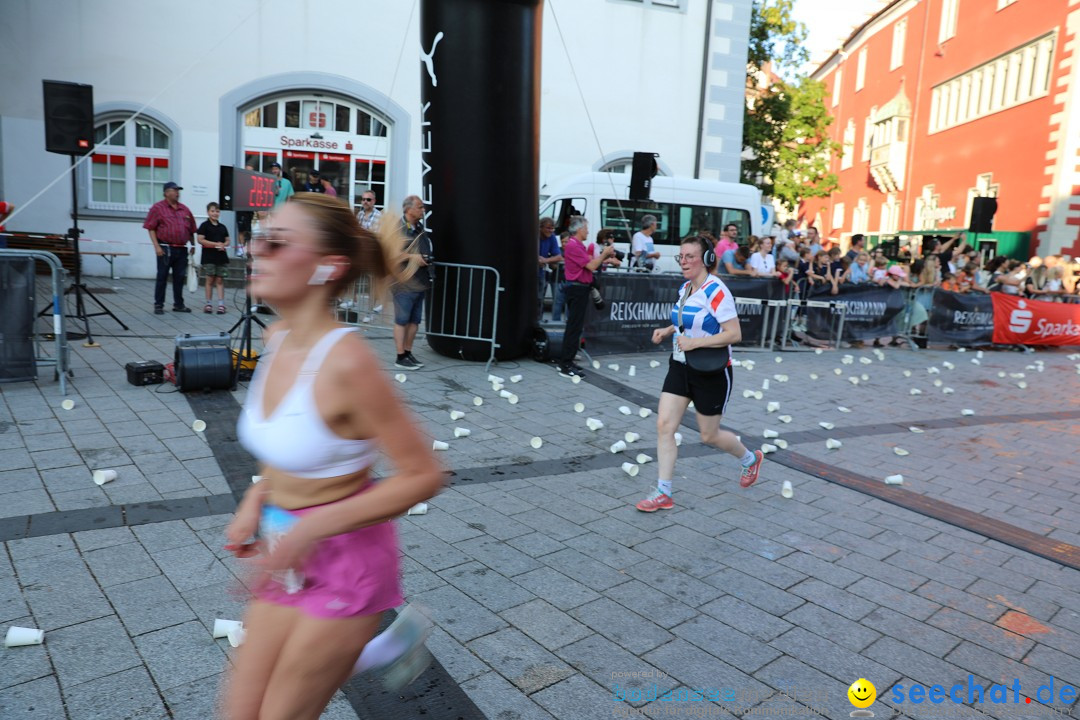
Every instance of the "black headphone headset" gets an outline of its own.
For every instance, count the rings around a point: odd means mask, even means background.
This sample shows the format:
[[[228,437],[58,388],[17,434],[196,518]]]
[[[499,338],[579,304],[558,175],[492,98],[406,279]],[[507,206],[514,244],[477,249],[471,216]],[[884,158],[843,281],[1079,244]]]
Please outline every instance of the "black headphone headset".
[[[702,257],[705,267],[710,270],[713,270],[717,262],[717,256],[710,242],[707,238],[700,236],[695,236],[689,241],[698,244],[702,251]]]

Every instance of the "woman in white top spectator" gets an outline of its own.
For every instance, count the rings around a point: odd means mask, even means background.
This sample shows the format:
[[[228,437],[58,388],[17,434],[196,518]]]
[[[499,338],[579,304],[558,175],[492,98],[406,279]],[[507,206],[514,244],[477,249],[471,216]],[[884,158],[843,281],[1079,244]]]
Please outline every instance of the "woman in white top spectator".
[[[761,277],[776,277],[775,260],[771,252],[772,251],[773,241],[772,237],[767,236],[760,239],[757,251],[751,255],[748,262],[755,275]]]

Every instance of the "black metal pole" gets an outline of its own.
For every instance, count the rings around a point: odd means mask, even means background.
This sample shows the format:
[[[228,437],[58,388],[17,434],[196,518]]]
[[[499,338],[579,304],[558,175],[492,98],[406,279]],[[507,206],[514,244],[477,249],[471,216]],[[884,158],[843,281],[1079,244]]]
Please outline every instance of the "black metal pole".
[[[83,320],[86,337],[85,347],[96,347],[97,345],[92,336],[89,323],[89,317],[86,312],[82,295],[81,266],[81,259],[79,238],[80,232],[78,221],[78,206],[76,168],[76,159],[74,155],[70,157],[71,165],[72,209],[73,227],[68,230],[72,241],[75,259],[75,284],[76,308],[75,313],[76,317]]]

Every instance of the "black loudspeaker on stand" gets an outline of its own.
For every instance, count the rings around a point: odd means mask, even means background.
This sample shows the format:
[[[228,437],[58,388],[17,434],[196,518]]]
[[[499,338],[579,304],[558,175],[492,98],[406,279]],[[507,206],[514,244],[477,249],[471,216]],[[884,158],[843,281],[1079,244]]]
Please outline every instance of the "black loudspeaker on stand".
[[[255,359],[252,344],[251,325],[253,321],[265,330],[266,326],[264,322],[256,316],[250,291],[251,262],[250,245],[245,255],[245,301],[243,314],[227,333],[230,335],[240,329],[239,346],[236,350],[232,351],[234,367],[231,377],[231,387],[235,387],[239,379],[247,379],[240,376],[242,368],[249,371],[254,368]]]
[[[82,232],[78,225],[78,203],[76,173],[76,156],[88,154],[93,148],[93,88],[89,85],[44,80],[43,84],[46,151],[69,155],[71,163],[72,226],[67,232],[75,257],[75,272],[74,283],[65,290],[65,295],[75,293],[75,312],[67,316],[82,321],[85,329],[86,347],[96,347],[89,327],[89,318],[104,315],[111,317],[125,330],[130,329],[113,313],[83,284],[81,276],[81,259],[79,238]],[[101,310],[91,313],[86,311],[84,296],[94,302]],[[39,316],[44,316],[53,312],[51,303],[40,311]]]
[[[658,167],[655,153],[643,152],[635,152],[633,157],[631,178],[628,198],[633,201],[650,200],[651,186],[651,181],[658,173]]]
[[[997,199],[993,197],[973,197],[971,218],[969,232],[976,233],[992,233],[993,218],[998,208]]]

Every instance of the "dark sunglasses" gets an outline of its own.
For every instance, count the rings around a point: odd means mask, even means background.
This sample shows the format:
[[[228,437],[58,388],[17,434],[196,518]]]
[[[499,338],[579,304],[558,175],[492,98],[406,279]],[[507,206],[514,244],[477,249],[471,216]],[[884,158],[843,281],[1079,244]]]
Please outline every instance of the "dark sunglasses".
[[[271,232],[260,232],[252,235],[251,240],[254,250],[264,255],[272,255],[282,249],[290,246],[303,248],[310,251],[315,249],[285,240],[276,236]]]
[[[362,198],[362,202],[373,202],[376,200],[373,198]]]

